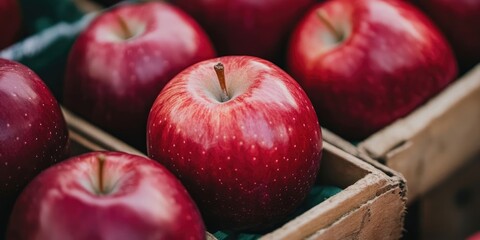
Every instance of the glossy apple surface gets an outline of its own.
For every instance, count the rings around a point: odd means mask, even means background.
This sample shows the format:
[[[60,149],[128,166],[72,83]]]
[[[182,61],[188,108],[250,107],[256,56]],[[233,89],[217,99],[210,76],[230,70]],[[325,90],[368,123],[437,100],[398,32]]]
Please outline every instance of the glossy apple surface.
[[[455,53],[462,70],[467,70],[474,65],[480,62],[480,29],[479,25],[480,21],[480,1],[476,0],[417,0],[418,3],[445,35],[451,44]]]
[[[205,239],[205,234],[204,226],[197,208],[180,182],[166,169],[158,163],[147,158],[120,152],[93,152],[71,158],[44,171],[29,184],[16,202],[11,218],[7,234],[7,239],[130,239]]]
[[[379,130],[397,119],[405,116],[444,88],[455,79],[457,71],[455,59],[445,39],[427,17],[411,5],[401,1],[365,0],[352,1],[346,0],[333,0],[314,6],[297,27],[291,39],[289,50],[288,67],[292,75],[307,92],[317,111],[319,119],[323,126],[350,140],[360,140]]]
[[[0,42],[0,50],[8,46],[13,43],[19,33],[21,25],[21,17],[20,8],[17,0],[0,0]]]
[[[44,169],[58,161],[62,160],[66,155],[68,136],[66,124],[57,102],[49,90],[40,78],[28,68],[18,63],[0,58],[0,190],[0,235],[6,226],[6,221],[13,205],[15,199],[28,182]]]
[[[214,56],[214,51],[208,38],[201,28],[187,15],[182,11],[166,3],[152,2],[150,3],[123,5],[105,13],[94,20],[75,42],[69,57],[64,89],[64,103],[66,107],[88,120],[130,143],[134,144],[138,142],[145,144],[145,128],[149,110],[156,97],[165,84],[175,75],[188,66],[197,62]]]
[[[288,38],[289,33],[308,8],[314,4],[315,0],[263,0],[259,1],[245,0],[175,0],[171,2],[176,4],[194,17],[202,26],[207,32],[212,39],[214,45],[221,55],[250,55],[268,59],[271,61],[277,60],[283,49]]]
[[[148,155],[166,166],[182,181],[197,203],[207,225],[213,228],[248,229],[266,227],[280,220],[295,209],[305,197],[315,180],[319,167],[322,145],[321,131],[313,106],[303,90],[288,74],[268,61],[253,57],[243,56],[231,56],[204,61],[188,68],[172,79],[159,95],[151,110],[147,126]],[[213,66],[219,63],[223,63],[228,101],[221,100],[222,91]]]

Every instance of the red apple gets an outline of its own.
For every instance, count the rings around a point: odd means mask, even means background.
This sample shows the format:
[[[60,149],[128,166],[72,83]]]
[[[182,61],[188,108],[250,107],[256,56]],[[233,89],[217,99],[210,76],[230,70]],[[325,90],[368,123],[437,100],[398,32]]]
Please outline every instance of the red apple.
[[[231,56],[204,61],[188,68],[171,80],[156,99],[150,113],[147,125],[147,135],[148,153],[151,158],[157,160],[179,177],[196,201],[208,226],[215,228],[247,229],[264,227],[274,223],[291,212],[304,198],[314,183],[319,167],[322,144],[321,130],[312,104],[303,90],[288,74],[268,61],[253,57],[241,56]]]
[[[171,173],[158,163],[144,157],[118,152],[93,152],[71,158],[44,171],[29,184],[16,202],[11,217],[7,233],[7,239],[113,239],[117,240],[126,239],[205,239],[205,233],[204,226],[199,212],[183,186]]]
[[[18,63],[0,58],[0,235],[1,237],[15,199],[28,182],[44,169],[58,161],[63,160],[66,155],[68,136],[66,124],[58,104],[54,97],[44,83],[36,74],[26,67]]]
[[[259,1],[245,0],[173,0],[172,2],[191,14],[205,29],[211,38],[215,46],[221,55],[251,55],[272,60],[277,60],[282,51],[290,32],[296,23],[303,15],[308,8],[314,4],[315,0],[263,0]]]
[[[214,51],[207,36],[194,20],[177,8],[166,3],[153,2],[149,3],[124,5],[106,12],[94,20],[75,42],[69,57],[64,89],[64,103],[69,109],[105,129],[130,142],[145,142],[145,131],[148,114],[154,100],[162,88],[172,77],[185,68],[194,63],[214,56]]]
[[[455,78],[457,71],[455,59],[446,41],[430,20],[414,7],[402,1],[368,0],[333,0],[315,6],[300,23],[293,34],[289,48],[288,66],[292,75],[307,92],[316,109],[323,126],[350,140],[362,139],[409,113],[445,87]]]
[[[8,46],[13,43],[16,38],[21,26],[21,19],[20,8],[17,0],[0,0],[0,42],[0,49],[4,48]]]
[[[419,4],[443,32],[451,44],[458,60],[460,65],[466,70],[475,64],[480,63],[480,0],[418,0]]]

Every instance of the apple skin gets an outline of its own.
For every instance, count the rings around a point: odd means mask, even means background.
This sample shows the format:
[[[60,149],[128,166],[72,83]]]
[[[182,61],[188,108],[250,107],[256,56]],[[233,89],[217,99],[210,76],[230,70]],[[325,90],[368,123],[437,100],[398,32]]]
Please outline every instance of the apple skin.
[[[335,0],[315,5],[296,28],[290,42],[288,58],[288,70],[307,92],[315,107],[322,125],[349,140],[361,140],[412,111],[444,88],[455,79],[457,72],[456,62],[448,43],[428,18],[410,4],[400,1],[364,0],[353,1],[343,0]],[[325,16],[335,29],[344,35],[344,40],[339,42],[316,13],[323,10]]]
[[[180,182],[165,168],[156,162],[144,157],[118,152],[92,152],[74,157],[55,165],[43,172],[28,185],[17,201],[13,210],[7,233],[7,239],[65,239],[205,239],[205,229],[199,211]],[[103,171],[104,193],[100,193],[99,159],[104,158]]]
[[[220,55],[250,55],[255,56],[273,61],[277,61],[286,45],[290,32],[298,21],[303,15],[315,2],[314,0],[264,0],[260,1],[244,0],[173,0],[172,3],[177,5],[183,9],[197,20],[207,32],[211,38]]]
[[[71,110],[79,115],[113,134],[138,147],[138,142],[145,147],[145,129],[149,111],[155,98],[163,87],[172,77],[185,68],[192,64],[215,56],[214,50],[207,36],[194,20],[179,9],[166,3],[152,2],[150,3],[123,5],[105,13],[94,20],[78,38],[71,50],[68,61],[64,89],[64,105]],[[129,31],[133,36],[126,40]]]
[[[447,37],[455,53],[460,66],[463,71],[467,70],[477,63],[480,63],[480,29],[479,25],[480,21],[480,1],[476,0],[417,0],[418,4],[427,14]]]
[[[322,146],[321,130],[313,107],[305,92],[301,88],[289,75],[269,61],[247,56],[230,56],[200,62],[184,70],[168,83],[156,99],[150,113],[147,125],[147,135],[148,155],[163,164],[180,179],[197,203],[208,227],[212,229],[258,229],[270,226],[292,212],[303,200],[313,184],[319,168]],[[226,102],[220,102],[221,89],[213,67],[217,63],[224,64],[227,91],[232,98]]]
[[[0,50],[8,46],[13,43],[19,33],[21,26],[21,17],[20,8],[17,0],[0,0],[0,26],[1,30],[0,39]]]
[[[32,71],[19,63],[0,58],[0,190],[0,233],[2,237],[11,209],[16,198],[21,191],[38,173],[56,162],[63,160],[66,156],[68,141],[68,132],[66,124],[57,102],[42,80]]]

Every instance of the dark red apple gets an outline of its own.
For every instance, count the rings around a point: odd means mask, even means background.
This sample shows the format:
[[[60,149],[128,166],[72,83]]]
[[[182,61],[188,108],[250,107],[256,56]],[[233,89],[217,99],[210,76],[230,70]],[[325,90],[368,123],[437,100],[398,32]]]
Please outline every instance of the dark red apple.
[[[480,62],[480,0],[417,0],[418,3],[445,35],[451,44],[461,67],[465,70]]]
[[[172,77],[185,68],[196,62],[213,57],[214,51],[207,36],[194,20],[179,9],[166,3],[152,2],[150,3],[123,5],[110,11],[106,12],[94,20],[76,41],[69,56],[64,91],[64,103],[69,109],[97,125],[122,138],[128,142],[145,142],[145,128],[149,110],[155,98],[163,87]]]
[[[113,239],[117,240],[126,239],[205,239],[205,233],[204,226],[199,212],[183,186],[171,173],[158,163],[144,157],[118,152],[92,152],[72,158],[50,168],[43,172],[28,185],[15,204],[7,232],[7,239],[38,239]]]
[[[279,57],[288,38],[289,33],[308,8],[314,4],[315,0],[263,0],[259,1],[251,0],[173,0],[172,2],[191,14],[204,28],[212,39],[213,43],[221,55],[250,55],[268,59],[272,61]]]
[[[20,8],[17,0],[0,0],[0,50],[8,46],[13,43],[17,36],[19,32],[21,25],[21,17]]]
[[[213,228],[250,229],[268,226],[280,220],[294,210],[305,197],[315,180],[319,167],[322,144],[321,130],[312,104],[303,90],[288,74],[268,61],[253,57],[243,56],[231,56],[204,61],[187,68],[170,81],[156,99],[149,116],[147,127],[148,155],[171,170],[184,184],[198,204],[207,225]]]
[[[42,170],[66,157],[68,134],[66,124],[58,104],[54,97],[44,83],[36,74],[26,67],[18,63],[0,58],[0,238],[4,237],[2,233],[15,199],[24,187]]]
[[[289,48],[288,66],[292,75],[307,92],[316,109],[323,126],[350,140],[359,140],[366,137],[400,118],[405,116],[444,88],[455,79],[457,71],[455,59],[449,46],[442,35],[427,17],[411,5],[402,1],[374,0],[332,0],[315,6],[300,23],[292,36]]]

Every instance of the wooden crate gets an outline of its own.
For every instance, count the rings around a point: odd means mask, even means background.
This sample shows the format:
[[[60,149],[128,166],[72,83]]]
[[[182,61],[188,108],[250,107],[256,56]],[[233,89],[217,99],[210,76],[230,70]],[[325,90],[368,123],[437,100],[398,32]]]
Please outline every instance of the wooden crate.
[[[322,182],[340,187],[344,190],[328,199],[277,229],[265,235],[261,239],[301,239],[305,238],[314,239],[349,238],[372,239],[397,239],[401,237],[403,228],[403,221],[406,201],[405,197],[406,191],[404,179],[388,169],[381,170],[330,144],[325,142],[321,169],[319,175]],[[70,130],[70,137],[72,141],[73,155],[93,150],[111,150],[122,151],[142,155],[142,153],[111,136],[72,114],[68,110],[63,109],[66,120]],[[210,235],[210,239],[216,239]]]
[[[270,233],[265,235],[262,239],[295,239],[308,238],[313,239],[322,238],[326,239],[335,238],[379,238],[398,239],[402,234],[406,192],[405,181],[400,175],[380,165],[375,167],[340,149],[330,144],[325,142],[322,166],[319,176],[323,182],[342,187],[344,190]],[[85,152],[103,150],[121,151],[141,155],[142,153],[72,114],[67,109],[62,109],[69,127],[72,155],[77,155]],[[90,14],[73,24],[61,23],[35,36],[30,37],[13,48],[0,53],[1,56],[14,60],[21,59],[26,56],[33,59],[44,46],[54,45],[55,41],[61,38],[71,38],[84,28],[95,14]],[[95,5],[83,5],[84,12],[95,12],[99,8]],[[40,42],[43,44],[37,49],[26,51],[30,47]],[[58,29],[70,29],[65,33],[58,35]],[[64,63],[65,59],[54,59],[46,59],[46,61],[58,61]],[[216,239],[211,235],[207,234],[209,239]],[[79,2],[84,0],[74,0]]]
[[[404,118],[400,119],[369,137],[355,146],[330,132],[324,130],[324,140],[348,152],[369,162],[377,161],[403,174],[407,182],[408,188],[408,204],[437,185],[466,163],[480,148],[480,63],[476,67],[458,79],[442,92],[422,106]]]

